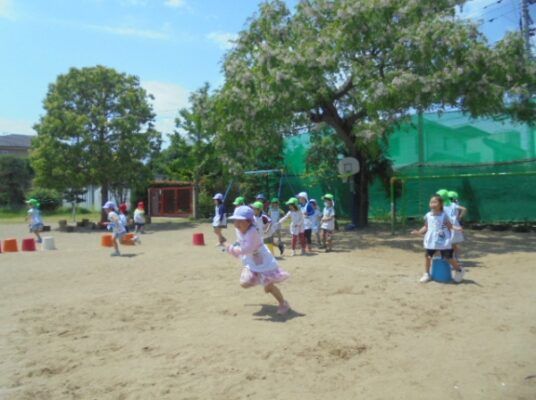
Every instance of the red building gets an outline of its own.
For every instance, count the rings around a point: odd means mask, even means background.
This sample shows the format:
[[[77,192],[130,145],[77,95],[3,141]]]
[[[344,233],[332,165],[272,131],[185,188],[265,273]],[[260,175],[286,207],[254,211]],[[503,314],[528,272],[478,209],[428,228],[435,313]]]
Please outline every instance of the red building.
[[[194,215],[194,188],[192,182],[168,181],[155,181],[150,186],[148,190],[148,212],[151,217],[190,217]]]

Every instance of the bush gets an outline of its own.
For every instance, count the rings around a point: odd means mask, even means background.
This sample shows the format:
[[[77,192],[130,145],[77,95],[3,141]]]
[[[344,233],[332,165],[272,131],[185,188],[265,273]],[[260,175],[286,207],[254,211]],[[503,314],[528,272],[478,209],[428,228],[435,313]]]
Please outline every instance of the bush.
[[[200,191],[198,200],[199,204],[199,217],[202,218],[207,218],[211,217],[214,213],[214,200],[211,198],[214,196],[204,191]]]
[[[16,207],[24,205],[24,193],[30,185],[31,179],[31,170],[27,159],[18,157],[11,155],[2,155],[0,158],[0,206]]]
[[[35,188],[26,196],[29,198],[33,198],[37,199],[40,203],[41,210],[46,211],[54,211],[58,209],[62,204],[62,198],[61,194],[57,191],[52,189],[39,188]]]

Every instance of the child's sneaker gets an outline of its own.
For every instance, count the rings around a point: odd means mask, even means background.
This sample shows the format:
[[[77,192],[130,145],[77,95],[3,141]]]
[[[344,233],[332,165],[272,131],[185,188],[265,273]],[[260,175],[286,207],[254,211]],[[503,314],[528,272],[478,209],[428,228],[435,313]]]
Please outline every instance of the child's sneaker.
[[[287,314],[290,309],[290,306],[287,301],[284,301],[283,304],[279,305],[279,306],[277,309],[277,314],[282,315],[283,315]]]
[[[42,243],[42,239],[40,238],[38,239],[36,239],[36,241],[38,244]]]
[[[278,244],[279,252],[280,250],[280,255],[283,255],[285,249],[284,245],[285,244],[281,242]]]
[[[295,250],[292,250],[291,252],[291,256],[294,257],[296,254]]]
[[[454,282],[458,283],[462,282],[464,277],[465,271],[461,266],[460,269],[461,270],[454,270],[453,273],[453,278]]]
[[[421,278],[420,279],[420,283],[426,283],[430,281],[431,281],[431,277],[429,273],[425,272]]]
[[[141,245],[141,238],[140,240],[139,236],[135,236],[134,238],[134,242],[139,245]]]
[[[306,251],[303,249],[302,248],[301,253],[302,257],[304,255],[306,255]]]
[[[112,257],[121,256],[120,252],[118,251],[116,251],[111,254]]]

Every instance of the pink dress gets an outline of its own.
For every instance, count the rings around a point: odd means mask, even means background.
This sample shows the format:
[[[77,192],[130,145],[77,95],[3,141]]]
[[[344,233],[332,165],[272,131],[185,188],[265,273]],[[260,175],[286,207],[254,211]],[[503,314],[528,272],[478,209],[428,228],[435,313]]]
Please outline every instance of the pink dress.
[[[264,243],[259,233],[253,225],[243,234],[237,231],[237,235],[238,243],[228,246],[227,251],[235,257],[240,258],[244,267],[241,274],[240,280],[241,284],[246,284],[249,286],[254,286],[258,284],[265,286],[283,281],[290,277],[288,273],[280,268],[277,261]]]

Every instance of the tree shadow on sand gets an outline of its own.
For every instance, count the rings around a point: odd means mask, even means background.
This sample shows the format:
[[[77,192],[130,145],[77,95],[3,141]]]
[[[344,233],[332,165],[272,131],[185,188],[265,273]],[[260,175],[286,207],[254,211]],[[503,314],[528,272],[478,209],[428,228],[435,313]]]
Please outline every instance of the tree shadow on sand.
[[[474,260],[489,254],[509,254],[515,252],[534,252],[533,240],[535,236],[534,233],[479,231],[465,230],[466,239],[461,245],[462,258],[469,267],[481,267],[480,263]],[[379,253],[384,248],[397,249],[415,252],[423,252],[422,237],[410,235],[411,227],[403,231],[399,231],[393,236],[386,227],[373,225],[367,228],[349,232],[338,232],[335,237],[334,248],[343,251],[350,251],[376,248]]]
[[[273,305],[263,304],[258,304],[254,305],[249,303],[247,306],[254,307],[261,306],[260,310],[251,314],[260,318],[255,318],[256,320],[263,321],[283,323],[288,321],[292,319],[306,316],[306,314],[300,313],[294,310],[295,309],[290,309],[287,314],[283,315],[277,314],[277,306]]]

